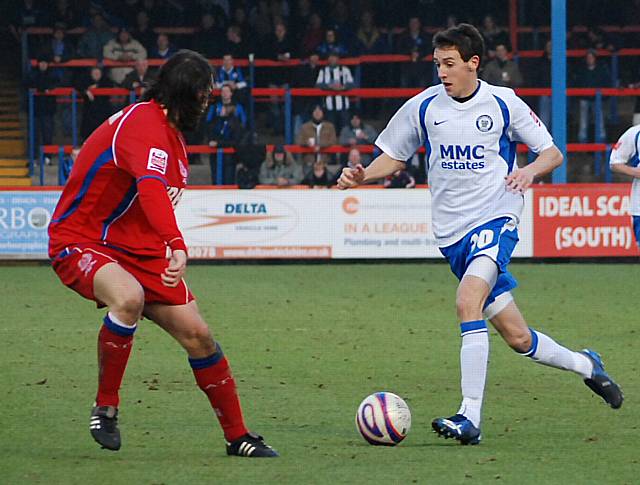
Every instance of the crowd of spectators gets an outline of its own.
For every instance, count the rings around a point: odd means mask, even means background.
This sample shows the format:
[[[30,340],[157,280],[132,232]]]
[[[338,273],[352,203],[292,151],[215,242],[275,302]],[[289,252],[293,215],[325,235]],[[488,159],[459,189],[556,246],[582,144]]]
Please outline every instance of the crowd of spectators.
[[[494,84],[512,87],[548,87],[550,83],[550,43],[543,38],[544,52],[541,58],[515,61],[506,24],[507,3],[500,9],[495,2],[479,1],[472,5],[461,0],[409,0],[400,8],[381,0],[19,0],[14,6],[10,29],[18,39],[23,29],[30,27],[51,27],[52,34],[29,36],[29,52],[37,61],[24,80],[26,86],[44,91],[60,86],[74,86],[82,99],[80,134],[83,139],[127,99],[93,95],[94,87],[123,87],[141,94],[153,80],[154,72],[147,59],[165,59],[181,48],[191,48],[223,64],[216,69],[215,84],[220,93],[207,112],[202,127],[190,140],[219,148],[255,142],[255,133],[250,132],[248,117],[249,96],[248,73],[234,63],[253,54],[256,58],[283,61],[302,59],[296,67],[256,69],[254,85],[265,87],[317,87],[334,92],[323,98],[296,97],[293,101],[293,132],[296,143],[314,150],[294,158],[289,152],[281,162],[281,151],[268,155],[261,165],[237,164],[233,157],[225,156],[223,182],[245,181],[248,186],[258,183],[285,185],[304,183],[315,187],[332,182],[340,167],[357,159],[366,165],[373,157],[357,150],[358,145],[372,145],[378,132],[365,118],[376,121],[382,107],[397,108],[378,99],[355,104],[340,92],[356,87],[426,87],[438,81],[432,64],[426,61],[434,30],[468,20],[478,26],[488,47],[480,78]],[[576,22],[592,25],[587,29],[568,29],[567,48],[588,49],[587,55],[570,63],[569,85],[577,87],[606,87],[616,84],[604,61],[597,58],[596,49],[616,50],[627,42],[594,26],[602,19],[588,17],[589,7],[581,4]],[[52,143],[51,121],[57,109],[62,113],[65,134],[69,132],[70,119],[68,106],[57,106],[53,97],[36,98],[38,144]],[[266,115],[266,122],[257,129],[282,141],[283,123],[282,99],[274,98],[256,109]],[[363,64],[357,76],[351,67],[342,63],[344,57],[380,54],[407,54],[407,62],[399,64]],[[578,141],[589,140],[588,128],[593,111],[593,98],[578,99],[579,113]],[[416,160],[406,174],[399,174],[386,184],[391,187],[424,181],[424,164]],[[66,68],[49,65],[74,59],[97,59],[99,65],[89,68]],[[619,23],[627,22],[630,14],[640,11],[640,1],[621,2]],[[534,106],[544,123],[549,123],[550,99],[541,96]],[[328,155],[319,149],[336,144],[352,148],[348,156]],[[640,80],[636,65],[622,85],[636,85]],[[188,28],[170,35],[155,28],[184,27]],[[129,62],[127,66],[105,67],[104,60]],[[605,120],[595,120],[604,138]],[[585,1],[595,9],[597,2]],[[539,13],[531,13],[532,23]]]

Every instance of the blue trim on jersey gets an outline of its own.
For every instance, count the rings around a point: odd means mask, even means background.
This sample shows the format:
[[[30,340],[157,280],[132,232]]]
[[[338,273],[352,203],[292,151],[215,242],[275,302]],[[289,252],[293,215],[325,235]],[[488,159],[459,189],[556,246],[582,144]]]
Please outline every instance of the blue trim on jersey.
[[[487,332],[487,326],[485,320],[478,320],[465,322],[460,323],[461,336],[464,336],[470,334]]]
[[[637,244],[640,249],[640,216],[634,216],[636,215],[632,216],[633,222],[633,228]]]
[[[636,134],[634,142],[635,152],[634,156],[630,159],[629,163],[632,167],[636,167],[640,165],[640,148],[638,144],[640,137],[640,132],[639,130]]]
[[[52,222],[55,223],[62,221],[74,213],[77,209],[82,201],[95,177],[100,168],[113,160],[113,153],[111,147],[102,152],[93,163],[87,174],[77,195],[65,213],[57,219],[53,219]]]
[[[421,104],[419,110],[419,121],[425,137],[425,141],[424,144],[426,152],[425,158],[426,166],[426,170],[429,171],[429,162],[431,151],[431,144],[430,144],[425,120],[425,116],[428,106],[431,102],[437,95],[437,94],[424,100]]]
[[[521,355],[529,357],[534,358],[535,354],[537,350],[539,338],[537,333],[533,328],[529,327],[529,329],[532,341],[530,348],[525,352],[522,352]]]
[[[137,324],[130,327],[125,327],[120,325],[116,323],[111,320],[108,314],[104,318],[103,322],[105,327],[114,334],[124,337],[132,336],[135,332],[137,328]]]
[[[216,364],[224,357],[224,353],[218,344],[216,342],[216,351],[211,355],[207,357],[201,358],[188,358],[189,363],[192,369],[197,370],[206,369],[204,368],[210,367]]]
[[[508,166],[508,173],[512,172],[515,160],[517,142],[509,140],[507,133],[510,125],[510,114],[506,104],[502,99],[495,95],[494,96],[500,107],[504,123],[503,130],[499,142],[499,156],[504,159]]]
[[[142,181],[146,179],[156,179],[160,181],[167,187],[168,183],[166,179],[160,176],[152,175],[144,175],[146,176],[139,177],[136,181],[136,183],[140,183]]]
[[[101,237],[101,241],[106,238],[110,225],[116,220],[120,217],[128,210],[137,194],[137,186],[134,182],[130,187],[122,200],[107,219],[106,218],[103,224],[103,229]]]

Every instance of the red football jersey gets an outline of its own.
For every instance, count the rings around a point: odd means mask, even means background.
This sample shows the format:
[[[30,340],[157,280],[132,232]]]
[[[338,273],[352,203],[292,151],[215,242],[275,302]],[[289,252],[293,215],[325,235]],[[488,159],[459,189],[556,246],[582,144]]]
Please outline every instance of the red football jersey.
[[[49,255],[53,258],[68,245],[86,242],[98,243],[127,251],[140,256],[165,256],[167,245],[173,249],[186,249],[175,219],[174,210],[185,188],[188,175],[188,160],[184,141],[179,131],[170,124],[163,110],[154,100],[130,105],[109,118],[86,140],[79,154],[52,218],[49,228]]]

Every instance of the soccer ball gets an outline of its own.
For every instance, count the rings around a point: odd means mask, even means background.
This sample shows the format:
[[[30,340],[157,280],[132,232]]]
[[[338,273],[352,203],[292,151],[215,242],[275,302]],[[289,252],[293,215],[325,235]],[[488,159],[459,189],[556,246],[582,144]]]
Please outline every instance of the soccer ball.
[[[369,444],[376,445],[395,446],[405,438],[409,431],[411,424],[411,412],[405,401],[395,394],[388,392],[378,392],[368,396],[363,400],[358,408],[356,416],[356,426],[360,434]]]

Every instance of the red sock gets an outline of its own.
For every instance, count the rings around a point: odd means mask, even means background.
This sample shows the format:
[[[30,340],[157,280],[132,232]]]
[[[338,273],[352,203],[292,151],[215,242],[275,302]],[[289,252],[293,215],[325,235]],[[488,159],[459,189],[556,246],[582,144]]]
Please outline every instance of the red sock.
[[[219,351],[209,357],[200,359],[189,359],[197,383],[200,388],[207,396],[222,427],[225,438],[229,443],[249,432],[245,426],[235,381],[232,375],[227,359]]]
[[[119,330],[114,324],[107,316],[105,319],[105,324],[101,328],[98,339],[98,359],[99,369],[98,390],[96,398],[96,406],[111,406],[118,407],[119,403],[119,396],[118,392],[121,384],[132,347],[133,341],[133,330],[129,336],[113,332]]]

